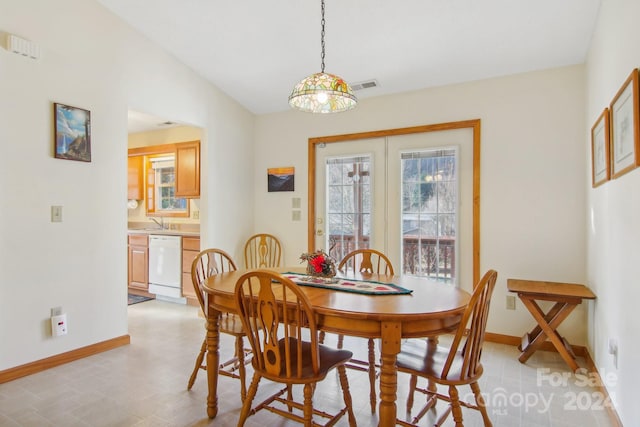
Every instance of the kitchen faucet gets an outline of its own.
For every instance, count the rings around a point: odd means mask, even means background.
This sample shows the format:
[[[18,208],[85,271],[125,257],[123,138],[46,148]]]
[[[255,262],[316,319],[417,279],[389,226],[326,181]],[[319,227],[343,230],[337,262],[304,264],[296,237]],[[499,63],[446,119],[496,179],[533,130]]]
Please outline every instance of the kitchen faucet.
[[[155,218],[154,217],[150,217],[151,220],[159,226],[160,226],[160,229],[163,230],[165,229],[164,224],[163,217],[160,217],[160,221],[159,221]]]

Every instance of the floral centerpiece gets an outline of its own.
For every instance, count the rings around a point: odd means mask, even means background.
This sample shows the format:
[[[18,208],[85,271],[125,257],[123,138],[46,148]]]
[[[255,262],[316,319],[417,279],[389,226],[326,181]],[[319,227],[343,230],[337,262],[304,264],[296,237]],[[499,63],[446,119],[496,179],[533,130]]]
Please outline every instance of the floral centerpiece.
[[[300,257],[301,262],[307,261],[307,274],[311,276],[318,277],[333,278],[336,274],[336,267],[334,259],[325,252],[321,250],[310,253],[303,253]]]

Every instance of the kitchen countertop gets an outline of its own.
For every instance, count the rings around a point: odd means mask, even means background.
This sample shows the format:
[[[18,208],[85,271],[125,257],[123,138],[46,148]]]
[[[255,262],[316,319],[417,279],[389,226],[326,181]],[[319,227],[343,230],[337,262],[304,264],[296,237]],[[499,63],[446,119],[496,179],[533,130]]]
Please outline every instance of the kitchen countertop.
[[[177,229],[132,229],[130,228],[126,231],[130,234],[136,234],[159,235],[171,235],[191,237],[200,237],[200,231],[183,230]]]
[[[159,228],[156,224],[148,222],[138,222],[130,221],[128,224],[128,234],[160,235],[191,236],[196,237],[200,237],[200,228],[199,224],[183,223],[166,223],[164,229]]]

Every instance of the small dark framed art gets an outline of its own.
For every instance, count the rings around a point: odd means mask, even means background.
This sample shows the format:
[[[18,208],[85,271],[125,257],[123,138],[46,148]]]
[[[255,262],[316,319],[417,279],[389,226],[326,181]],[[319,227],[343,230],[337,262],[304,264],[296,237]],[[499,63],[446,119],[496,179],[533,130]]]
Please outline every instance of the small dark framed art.
[[[268,178],[268,192],[294,191],[294,167],[279,167],[277,168],[268,168],[267,172]]]
[[[640,163],[640,122],[638,114],[639,95],[638,88],[638,69],[634,69],[612,101],[610,106],[611,144],[610,156],[611,158],[611,177],[616,178],[628,172],[637,167]]]
[[[609,109],[605,108],[594,124],[591,130],[591,143],[592,165],[592,187],[594,188],[604,183],[610,179],[610,136],[609,113]]]
[[[90,111],[80,108],[70,106],[58,103],[54,103],[54,114],[55,158],[88,162],[91,162],[91,126]]]

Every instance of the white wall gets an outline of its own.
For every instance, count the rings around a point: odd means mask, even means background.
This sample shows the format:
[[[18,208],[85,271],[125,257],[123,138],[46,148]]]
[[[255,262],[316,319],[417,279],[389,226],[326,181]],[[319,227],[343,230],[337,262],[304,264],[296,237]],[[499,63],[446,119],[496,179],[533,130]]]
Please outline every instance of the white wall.
[[[587,279],[598,298],[593,312],[590,316],[590,330],[589,343],[599,371],[609,376],[605,383],[616,404],[616,408],[624,425],[640,425],[640,407],[634,398],[640,378],[640,372],[637,368],[639,350],[640,322],[636,316],[640,294],[638,279],[640,275],[640,245],[637,240],[640,235],[640,170],[635,170],[593,189],[587,186],[587,224],[588,248]],[[627,0],[603,0],[587,61],[587,103],[586,116],[587,132],[604,108],[608,106],[633,69],[640,65],[640,40],[637,33],[637,18],[640,14],[640,2]],[[616,370],[613,357],[607,352],[609,338],[617,339],[619,348],[618,365]],[[590,139],[586,134],[584,144],[589,147]],[[590,155],[585,162],[590,166]],[[590,168],[586,173],[590,179]]]
[[[493,267],[500,273],[488,326],[489,331],[519,337],[536,323],[519,301],[515,311],[505,311],[506,278],[527,278],[555,281],[584,282],[585,278],[585,185],[584,67],[573,66],[431,89],[392,96],[363,100],[355,110],[335,115],[313,115],[294,111],[257,117],[256,124],[255,230],[273,233],[283,239],[285,265],[297,264],[299,254],[307,249],[307,139],[314,137],[447,122],[478,118],[482,120],[481,181],[481,273]],[[267,193],[266,168],[276,166],[295,166],[295,193]],[[586,307],[579,307],[560,329],[573,344],[586,344]],[[291,197],[302,197],[303,221],[291,222]],[[467,283],[464,287],[471,290],[472,284]]]
[[[237,255],[242,239],[252,227],[253,213],[247,207],[253,203],[253,116],[224,94],[131,29],[96,2],[80,0],[0,0],[0,41],[7,32],[31,40],[42,48],[42,59],[33,61],[0,48],[0,195],[0,370],[6,369],[127,334],[126,271],[126,239],[127,217],[126,197],[127,109],[132,108],[203,128],[202,160],[207,166],[202,178],[202,246],[220,246]],[[59,102],[91,110],[92,124],[92,162],[88,163],[53,159],[53,102]],[[61,306],[68,315],[69,335],[54,339],[49,336],[48,320],[51,307]],[[63,223],[50,223],[50,205],[63,205]],[[244,162],[249,167],[241,168],[235,166]]]
[[[128,148],[136,148],[148,146],[193,141],[201,140],[202,136],[202,130],[198,128],[190,126],[178,126],[174,127],[166,128],[155,130],[136,132],[128,134]]]

